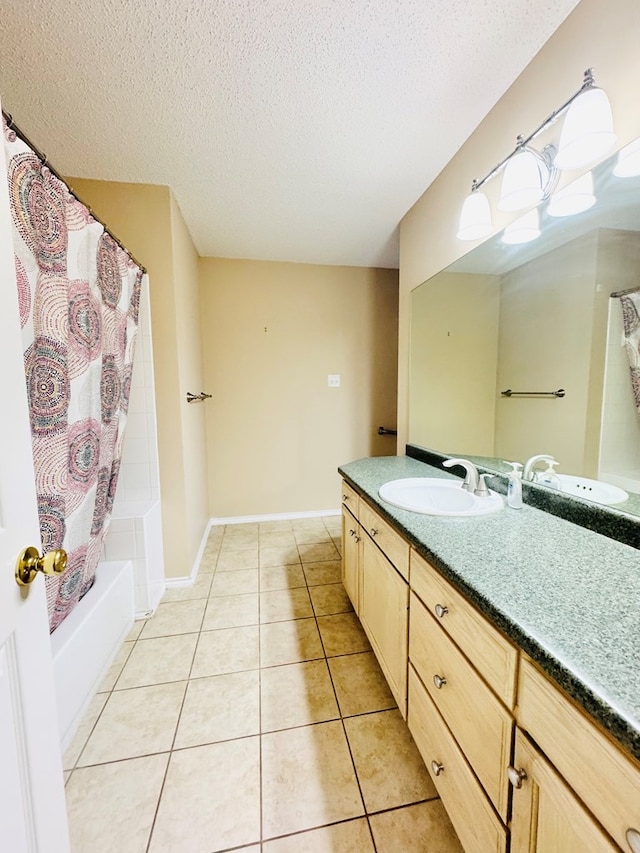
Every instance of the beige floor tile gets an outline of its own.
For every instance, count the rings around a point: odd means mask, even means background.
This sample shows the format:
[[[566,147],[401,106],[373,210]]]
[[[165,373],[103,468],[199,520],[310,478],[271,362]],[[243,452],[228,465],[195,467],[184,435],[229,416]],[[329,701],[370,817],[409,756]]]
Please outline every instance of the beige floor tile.
[[[71,743],[65,752],[63,758],[63,766],[65,770],[72,770],[76,763],[104,707],[108,698],[108,694],[104,693],[98,693],[91,700]]]
[[[119,690],[155,684],[187,680],[189,676],[198,637],[197,633],[149,639],[142,639],[137,642],[116,684],[115,690]]]
[[[313,616],[310,598],[306,587],[260,592],[260,623],[285,621],[309,617]]]
[[[378,853],[447,853],[463,853],[463,849],[440,800],[426,802],[370,816],[370,822]]]
[[[303,563],[303,568],[306,579],[309,586],[321,585],[325,584],[341,582],[341,564],[340,560],[332,560],[328,561],[321,561],[314,563]]]
[[[216,572],[227,572],[250,569],[257,569],[259,564],[258,555],[258,550],[255,546],[249,549],[236,551],[221,551],[218,560],[216,567]]]
[[[161,603],[156,612],[146,623],[140,637],[146,639],[157,637],[198,632],[200,630],[206,604],[206,599],[198,599],[189,601]]]
[[[279,835],[307,829],[363,815],[363,806],[341,722],[335,721],[262,735],[263,838],[267,839]]]
[[[328,531],[334,535],[340,535],[342,530],[342,519],[340,514],[330,516],[323,516],[322,520],[326,527]]]
[[[296,539],[292,530],[282,530],[280,531],[265,531],[260,533],[259,540],[260,549],[268,548],[281,547],[291,548],[296,546]]]
[[[353,609],[351,602],[341,582],[339,583],[313,586],[309,591],[316,616],[330,615],[352,611]]]
[[[231,571],[216,571],[211,587],[210,596],[213,597],[254,593],[258,593],[258,570],[257,569],[246,569]]]
[[[434,786],[405,723],[397,709],[345,719],[344,723],[368,813],[414,803],[437,796]]]
[[[216,551],[215,553],[202,555],[198,568],[198,573],[200,576],[205,575],[210,575],[215,571],[218,558],[218,552]]]
[[[297,547],[294,545],[281,547],[270,547],[260,548],[259,557],[261,568],[266,567],[290,565],[300,564],[300,558]]]
[[[326,543],[322,544],[299,545],[300,556],[303,563],[310,563],[322,561],[336,560],[339,559],[339,552],[333,543]]]
[[[259,584],[261,592],[274,590],[289,589],[306,586],[306,582],[304,573],[300,565],[293,565],[289,566],[281,566],[262,568],[259,574]]]
[[[175,740],[175,749],[195,746],[259,734],[260,730],[260,675],[258,670],[254,670],[198,679],[193,679],[189,682]]]
[[[177,751],[172,754],[148,853],[211,853],[240,845],[260,842],[260,770],[259,737],[231,741]]]
[[[309,518],[301,518],[293,519],[292,524],[293,529],[297,531],[301,531],[305,530],[308,531],[323,530],[325,527],[321,517],[311,517]]]
[[[339,711],[325,659],[263,669],[261,673],[261,727],[263,732],[273,731],[337,719]]]
[[[295,540],[298,545],[321,544],[332,544],[332,540],[330,535],[323,524],[322,526],[312,529],[303,529],[294,531],[295,533]]]
[[[68,771],[66,770],[64,771],[63,772],[63,777],[65,788],[72,774],[72,771]]]
[[[116,654],[114,660],[99,687],[97,693],[103,693],[108,692],[112,690],[126,663],[135,643],[131,641],[125,641]]]
[[[191,676],[193,678],[204,677],[259,668],[259,630],[257,626],[246,626],[215,630],[201,633],[196,650]]]
[[[265,532],[292,530],[293,526],[291,519],[284,519],[282,520],[277,520],[262,522],[259,523],[259,529],[260,533]]]
[[[78,766],[86,766],[167,751],[171,748],[186,687],[185,681],[122,691],[112,693],[78,761]]]
[[[397,706],[373,652],[366,652],[343,656],[331,657],[328,661],[341,712],[344,717],[391,709]]]
[[[140,853],[146,849],[168,760],[168,754],[155,755],[75,770],[66,788],[67,807],[72,851],[76,853]]]
[[[360,818],[346,822],[340,823],[266,842],[262,846],[263,853],[375,853],[370,831],[366,819]],[[395,853],[401,853],[401,849],[397,847]]]
[[[199,574],[194,583],[188,586],[178,587],[170,587],[165,592],[162,601],[166,602],[190,600],[208,597],[212,579],[210,574]]]
[[[315,619],[310,618],[284,622],[278,622],[260,625],[260,663],[262,667],[276,666],[308,660],[323,658],[324,655]]]
[[[219,551],[219,555],[227,557],[231,553],[239,553],[245,551],[255,551],[258,547],[258,535],[256,535],[239,538],[225,538],[222,542]]]
[[[365,651],[369,651],[371,647],[355,613],[346,613],[319,617],[317,621],[326,655],[330,656],[347,654]]]
[[[132,627],[129,632],[129,633],[125,639],[125,641],[135,641],[139,636],[141,632],[144,627],[146,620],[138,620],[133,623]]]
[[[258,624],[259,619],[258,598],[258,593],[213,597],[209,599],[205,613],[202,630],[207,631],[220,628],[237,627]]]

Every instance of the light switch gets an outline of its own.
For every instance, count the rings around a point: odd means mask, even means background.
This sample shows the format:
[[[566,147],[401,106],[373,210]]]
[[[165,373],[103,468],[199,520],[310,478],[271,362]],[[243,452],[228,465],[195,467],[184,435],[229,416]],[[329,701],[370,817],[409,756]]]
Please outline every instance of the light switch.
[[[341,375],[328,375],[328,387],[340,387],[341,381]]]

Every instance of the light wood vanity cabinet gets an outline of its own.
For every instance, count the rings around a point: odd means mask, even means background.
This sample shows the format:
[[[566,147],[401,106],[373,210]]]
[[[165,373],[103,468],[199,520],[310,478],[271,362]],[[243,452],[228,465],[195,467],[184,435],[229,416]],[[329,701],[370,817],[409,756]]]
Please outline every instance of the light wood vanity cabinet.
[[[343,583],[374,651],[402,715],[406,718],[407,674],[408,600],[409,545],[368,505],[345,483],[343,483],[343,541],[342,574]]]
[[[415,552],[390,524],[345,483],[349,510],[343,509],[343,579],[392,690],[417,745],[465,851],[477,853],[640,853],[640,763],[630,756],[545,675],[425,559]]]

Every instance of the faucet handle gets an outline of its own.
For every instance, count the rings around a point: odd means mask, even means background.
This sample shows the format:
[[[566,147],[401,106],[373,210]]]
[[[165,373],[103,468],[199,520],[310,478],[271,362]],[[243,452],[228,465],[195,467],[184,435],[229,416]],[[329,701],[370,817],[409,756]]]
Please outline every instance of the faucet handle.
[[[490,491],[487,486],[486,481],[487,479],[492,478],[497,475],[490,473],[485,473],[479,474],[478,485],[474,492],[475,495],[481,497],[489,497]]]

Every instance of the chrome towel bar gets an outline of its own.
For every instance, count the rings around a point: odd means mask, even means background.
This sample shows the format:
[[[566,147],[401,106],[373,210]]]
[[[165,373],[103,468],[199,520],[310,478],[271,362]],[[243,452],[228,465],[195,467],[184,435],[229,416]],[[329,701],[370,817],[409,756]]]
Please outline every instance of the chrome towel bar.
[[[526,392],[514,391],[510,389],[501,392],[501,396],[509,397],[516,396],[552,397],[562,398],[567,393],[562,388],[555,391],[547,392]]]
[[[187,392],[186,399],[188,403],[196,402],[200,402],[210,398],[213,396],[210,394],[206,394],[204,391],[199,394],[194,394],[190,392]]]

